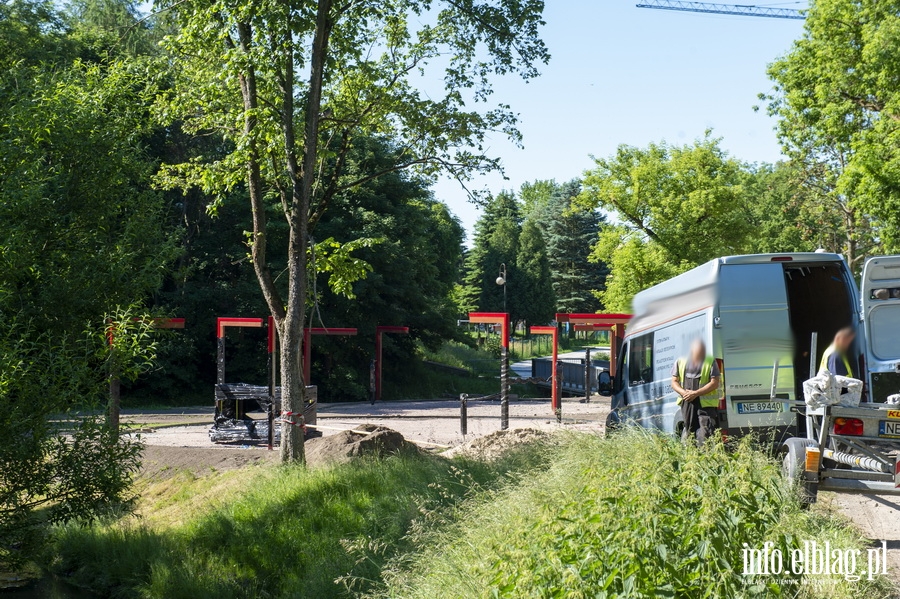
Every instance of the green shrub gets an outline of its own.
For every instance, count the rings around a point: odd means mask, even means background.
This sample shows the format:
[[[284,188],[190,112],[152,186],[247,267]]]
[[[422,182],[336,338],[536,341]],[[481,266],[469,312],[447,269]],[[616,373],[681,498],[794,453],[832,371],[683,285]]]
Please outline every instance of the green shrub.
[[[801,511],[794,490],[783,482],[778,466],[745,443],[731,452],[715,442],[700,450],[666,437],[631,431],[606,439],[582,435],[567,440],[549,468],[472,506],[457,525],[427,533],[415,545],[427,548],[419,554],[391,564],[383,576],[388,582],[382,596],[394,598],[551,597],[676,597],[690,599],[709,597],[891,597],[885,580],[849,582],[839,577],[823,588],[792,574],[752,577],[743,575],[743,547],[760,548],[768,540],[786,554],[805,540],[830,541],[833,546],[862,548],[865,541],[834,517]]]

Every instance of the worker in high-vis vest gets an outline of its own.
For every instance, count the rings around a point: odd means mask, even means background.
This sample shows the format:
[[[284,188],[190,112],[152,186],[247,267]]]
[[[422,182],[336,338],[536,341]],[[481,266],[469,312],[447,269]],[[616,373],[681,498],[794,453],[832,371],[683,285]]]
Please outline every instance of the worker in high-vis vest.
[[[672,388],[679,396],[677,403],[681,406],[684,428],[682,435],[684,440],[696,438],[698,445],[702,445],[707,438],[711,437],[718,425],[719,419],[719,394],[717,390],[719,386],[720,374],[718,365],[712,356],[707,356],[706,347],[702,340],[697,339],[691,344],[689,356],[678,360],[672,370]]]
[[[827,369],[834,375],[856,378],[853,366],[853,361],[850,357],[850,351],[856,336],[854,329],[850,327],[845,327],[837,332],[832,343],[828,346],[823,354],[820,366],[820,370]]]

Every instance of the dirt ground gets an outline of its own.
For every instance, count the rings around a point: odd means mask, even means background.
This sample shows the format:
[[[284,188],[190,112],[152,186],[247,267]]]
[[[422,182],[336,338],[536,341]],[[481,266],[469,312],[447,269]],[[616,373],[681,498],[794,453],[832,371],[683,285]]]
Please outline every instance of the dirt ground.
[[[408,440],[426,447],[451,447],[500,430],[500,407],[498,401],[470,401],[468,405],[467,435],[461,435],[459,402],[454,400],[412,401],[380,402],[373,406],[368,403],[320,404],[318,410],[318,426],[323,435],[330,435],[365,424],[385,426],[399,432]],[[232,446],[217,445],[210,442],[208,436],[213,416],[212,409],[198,408],[194,409],[157,411],[125,414],[123,419],[147,446],[205,448],[234,450]],[[549,401],[511,401],[509,407],[509,429],[532,428],[550,431],[560,429],[602,431],[609,408],[609,399],[596,397],[589,403],[581,403],[577,400],[565,400],[562,407],[563,423],[559,424],[550,409]],[[251,416],[262,418],[262,413]]]
[[[887,541],[888,576],[900,586],[900,497],[869,495],[859,495],[825,492],[818,495],[818,503],[827,509],[833,510],[849,519],[858,527],[865,537],[873,541],[873,546],[880,546],[882,541]]]
[[[208,432],[212,424],[213,408],[194,408],[146,411],[127,411],[123,416],[123,424],[145,444],[142,477],[164,478],[180,471],[190,471],[196,475],[239,468],[248,465],[277,461],[280,452],[267,450],[264,444],[215,444],[209,441]],[[401,433],[406,440],[418,444],[423,450],[442,451],[497,432],[500,427],[500,407],[498,401],[471,401],[468,406],[467,435],[460,434],[459,401],[414,401],[380,402],[374,406],[368,403],[320,404],[318,410],[319,431],[326,437],[350,430],[357,430],[363,425],[384,426]],[[510,401],[510,429],[535,429],[550,431],[562,429],[602,431],[609,408],[609,399],[597,397],[587,404],[574,400],[563,401],[563,424],[558,423],[550,408],[549,401]],[[310,451],[318,443],[318,439],[310,439]],[[495,449],[504,443],[489,443]],[[252,414],[259,419],[263,414]]]

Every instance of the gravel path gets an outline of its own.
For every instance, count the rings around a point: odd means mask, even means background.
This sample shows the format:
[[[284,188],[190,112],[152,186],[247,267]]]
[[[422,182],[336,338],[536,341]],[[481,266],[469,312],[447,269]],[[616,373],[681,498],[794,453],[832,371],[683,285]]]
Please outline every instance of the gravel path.
[[[380,402],[373,406],[367,403],[319,404],[318,422],[324,435],[329,435],[364,424],[373,424],[388,427],[399,432],[407,439],[414,442],[452,446],[499,430],[500,405],[498,401],[470,401],[468,407],[468,435],[460,435],[459,402],[454,400],[414,401]],[[203,448],[229,450],[235,448],[211,443],[207,437],[212,420],[212,411],[204,409],[177,411],[144,412],[140,414],[130,414],[123,420],[139,427],[141,439],[147,446]],[[575,400],[568,400],[563,403],[563,425],[558,424],[550,409],[549,401],[510,401],[510,429],[521,428],[591,430],[601,431],[609,410],[609,398],[598,398],[585,405]],[[254,414],[260,419],[263,414]]]

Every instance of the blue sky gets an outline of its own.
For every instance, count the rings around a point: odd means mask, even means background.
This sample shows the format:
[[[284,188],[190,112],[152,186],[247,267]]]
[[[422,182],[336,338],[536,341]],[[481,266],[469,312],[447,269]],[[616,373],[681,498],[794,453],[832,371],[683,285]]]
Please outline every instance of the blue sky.
[[[491,154],[502,158],[509,181],[498,176],[481,177],[472,183],[475,188],[516,189],[527,180],[554,178],[561,181],[577,177],[592,164],[589,155],[608,156],[621,144],[642,146],[654,140],[683,145],[701,136],[710,127],[734,157],[749,162],[774,162],[782,156],[773,130],[775,122],[762,111],[754,112],[758,94],[772,88],[765,71],[768,64],[787,51],[802,32],[803,21],[795,20],[710,15],[635,8],[630,0],[546,0],[544,39],[553,57],[539,78],[526,84],[513,78],[497,81],[494,99],[510,104],[520,115],[520,129],[524,135],[524,150],[498,137],[492,140]],[[456,182],[440,181],[434,188],[436,197],[446,202],[462,221],[470,237],[480,209],[470,203]],[[800,8],[804,5],[779,3],[789,8]]]

